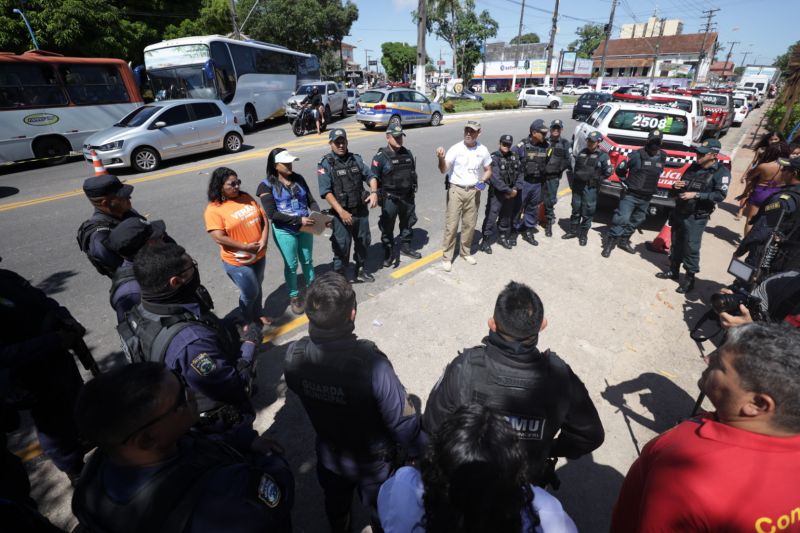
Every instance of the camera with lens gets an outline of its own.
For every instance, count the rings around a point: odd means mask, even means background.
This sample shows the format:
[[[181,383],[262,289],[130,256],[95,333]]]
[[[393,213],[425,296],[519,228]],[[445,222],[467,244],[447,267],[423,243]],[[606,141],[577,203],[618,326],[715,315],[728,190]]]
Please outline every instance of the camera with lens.
[[[735,316],[739,316],[739,306],[743,305],[749,310],[752,317],[758,316],[760,309],[761,299],[752,295],[744,289],[735,287],[732,294],[723,294],[719,293],[711,295],[711,304],[712,308],[717,315],[724,312]]]

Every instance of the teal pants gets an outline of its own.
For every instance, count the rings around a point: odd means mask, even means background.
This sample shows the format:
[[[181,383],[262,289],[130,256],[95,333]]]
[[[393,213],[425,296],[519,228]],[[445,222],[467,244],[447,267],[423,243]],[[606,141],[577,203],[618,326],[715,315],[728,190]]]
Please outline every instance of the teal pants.
[[[299,232],[295,233],[276,227],[273,223],[272,228],[273,238],[282,256],[284,263],[284,274],[290,298],[299,296],[296,273],[299,262],[302,268],[306,287],[308,287],[314,279],[315,275],[312,258],[313,238],[312,233]]]

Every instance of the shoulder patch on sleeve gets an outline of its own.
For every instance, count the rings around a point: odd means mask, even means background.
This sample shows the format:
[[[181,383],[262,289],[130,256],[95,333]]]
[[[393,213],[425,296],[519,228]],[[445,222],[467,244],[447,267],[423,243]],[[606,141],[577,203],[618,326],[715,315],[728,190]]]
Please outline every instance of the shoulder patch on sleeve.
[[[788,200],[792,197],[790,195],[786,194],[781,194],[779,198],[784,200]]]
[[[269,508],[274,508],[279,505],[282,496],[281,489],[271,476],[265,473],[261,478],[258,485],[257,494],[258,498]]]
[[[191,362],[191,368],[201,376],[207,376],[216,369],[216,363],[206,352],[202,352],[193,358]]]

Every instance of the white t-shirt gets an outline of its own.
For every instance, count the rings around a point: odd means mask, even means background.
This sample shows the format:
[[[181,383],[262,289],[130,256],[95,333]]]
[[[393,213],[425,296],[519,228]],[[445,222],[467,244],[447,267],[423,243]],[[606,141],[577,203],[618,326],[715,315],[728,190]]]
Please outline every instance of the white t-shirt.
[[[462,141],[449,148],[445,156],[446,167],[449,173],[449,182],[453,184],[466,187],[473,186],[482,179],[485,168],[491,166],[491,157],[487,148],[480,143],[476,143],[475,147],[469,148]]]

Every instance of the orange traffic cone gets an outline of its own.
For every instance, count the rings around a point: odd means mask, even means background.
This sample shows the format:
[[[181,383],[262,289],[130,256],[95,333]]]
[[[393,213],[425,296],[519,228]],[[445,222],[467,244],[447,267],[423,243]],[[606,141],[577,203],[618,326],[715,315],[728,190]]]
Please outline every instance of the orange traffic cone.
[[[108,175],[108,171],[104,167],[102,162],[97,155],[95,150],[91,148],[90,153],[92,159],[95,175],[95,176]]]
[[[543,202],[539,204],[538,213],[538,217],[539,225],[544,226],[546,226],[547,222],[546,220],[545,207],[544,202]]]
[[[671,228],[668,223],[665,223],[656,238],[651,242],[647,242],[647,248],[653,252],[669,254],[671,245]]]

